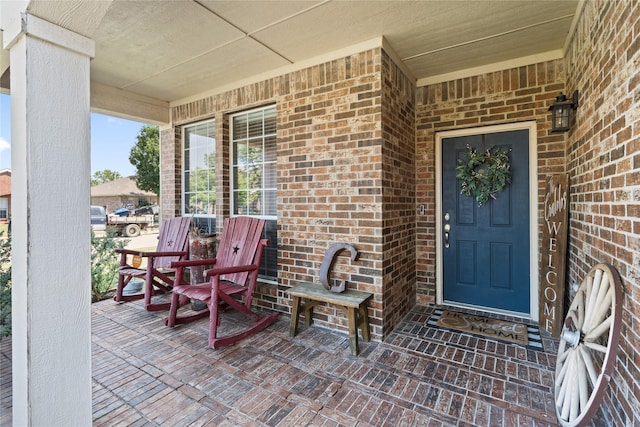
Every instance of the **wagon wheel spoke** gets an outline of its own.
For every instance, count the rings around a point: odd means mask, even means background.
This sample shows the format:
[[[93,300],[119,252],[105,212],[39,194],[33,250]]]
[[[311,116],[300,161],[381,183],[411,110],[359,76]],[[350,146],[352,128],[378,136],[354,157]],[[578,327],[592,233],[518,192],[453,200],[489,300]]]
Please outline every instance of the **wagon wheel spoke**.
[[[619,277],[613,268],[604,264],[599,264],[590,271],[578,290],[569,308],[561,335],[556,364],[555,389],[556,413],[561,426],[583,426],[588,423],[600,404],[609,380],[616,356],[621,325],[622,292]]]
[[[586,334],[584,338],[585,342],[593,342],[597,339],[601,337],[604,333],[609,331],[611,327],[612,321],[612,316],[610,316],[602,322],[601,322],[599,326],[593,329],[587,334]]]
[[[596,384],[598,376],[598,374],[595,367],[589,351],[584,348],[580,348],[578,351],[583,361],[589,375],[589,378],[593,387]]]

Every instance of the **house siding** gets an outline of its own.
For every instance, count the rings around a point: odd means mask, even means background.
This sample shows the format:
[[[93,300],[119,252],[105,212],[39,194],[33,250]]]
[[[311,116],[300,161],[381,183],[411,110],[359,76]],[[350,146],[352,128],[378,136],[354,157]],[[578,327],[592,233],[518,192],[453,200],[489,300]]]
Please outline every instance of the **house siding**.
[[[604,406],[610,410],[609,425],[640,425],[640,338],[640,164],[640,7],[640,3],[627,1],[587,1],[566,56],[567,88],[570,95],[577,88],[580,92],[580,103],[574,125],[568,135],[567,148],[567,168],[571,178],[570,199],[570,224],[568,285],[580,284],[591,267],[600,262],[612,264],[620,274],[623,286],[622,319],[620,342],[615,369],[605,395]]]

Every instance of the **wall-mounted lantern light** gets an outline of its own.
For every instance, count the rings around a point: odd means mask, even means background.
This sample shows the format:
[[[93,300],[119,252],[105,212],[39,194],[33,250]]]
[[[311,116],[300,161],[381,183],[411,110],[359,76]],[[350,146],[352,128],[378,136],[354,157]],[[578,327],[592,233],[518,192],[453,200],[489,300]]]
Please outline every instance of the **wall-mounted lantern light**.
[[[556,102],[548,108],[552,113],[552,127],[551,132],[564,132],[570,130],[570,122],[571,110],[576,110],[578,106],[578,100],[579,94],[577,89],[573,94],[571,99],[567,99],[565,95],[562,93],[556,97]]]

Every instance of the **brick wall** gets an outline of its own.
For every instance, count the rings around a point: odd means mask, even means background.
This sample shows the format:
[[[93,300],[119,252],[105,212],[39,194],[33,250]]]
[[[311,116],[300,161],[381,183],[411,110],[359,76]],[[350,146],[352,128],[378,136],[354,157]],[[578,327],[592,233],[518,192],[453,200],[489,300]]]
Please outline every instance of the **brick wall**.
[[[347,279],[350,287],[375,293],[369,312],[372,336],[378,339],[387,334],[411,306],[415,298],[414,285],[413,228],[414,212],[413,137],[415,88],[381,49],[374,49],[172,108],[173,129],[161,132],[163,181],[162,186],[163,213],[173,216],[180,215],[181,125],[215,117],[217,130],[218,178],[216,214],[221,218],[229,215],[229,133],[228,114],[249,108],[276,103],[277,116],[278,169],[277,176],[278,229],[278,286],[261,284],[255,301],[260,306],[289,312],[290,302],[285,290],[302,281],[318,282],[318,272],[326,250],[334,242],[352,243],[360,252],[359,260],[351,262],[348,256],[338,256],[331,279]],[[347,330],[347,319],[339,308],[329,306],[315,309],[317,325]],[[382,120],[383,107],[390,117]],[[383,316],[389,317],[383,325]]]
[[[623,318],[617,363],[605,397],[605,406],[611,413],[609,423],[613,425],[640,425],[640,338],[640,175],[640,3],[627,1],[591,1],[586,3],[567,56],[567,88],[570,94],[576,89],[580,90],[580,105],[576,113],[575,125],[568,135],[567,162],[571,179],[570,212],[569,283],[580,284],[591,267],[600,262],[611,263],[620,273],[623,284]]]
[[[381,333],[382,245],[382,195],[380,191],[381,173],[381,50],[375,50],[294,73],[290,80],[296,84],[278,101],[278,161],[279,283],[286,287],[302,282],[318,282],[318,272],[326,250],[332,243],[342,242],[354,245],[361,252],[357,262],[351,262],[347,256],[337,257],[331,278],[346,279],[351,287],[376,293],[370,309],[372,334],[379,337]],[[333,306],[324,306],[317,309],[316,323],[327,327],[337,323],[340,329],[347,329],[346,319],[339,309]]]
[[[415,185],[415,83],[407,78],[391,59],[383,53],[382,64],[382,184],[375,183],[370,191],[382,193],[382,254],[382,273],[383,331],[385,336],[396,326],[416,301],[415,265],[416,259],[415,252],[415,214],[416,210]]]
[[[160,136],[160,220],[176,217],[181,215],[181,194],[180,190],[182,181],[181,177],[182,169],[181,136],[181,128],[176,126],[171,128],[161,129]]]
[[[541,213],[546,178],[548,174],[565,173],[565,134],[550,133],[550,116],[548,108],[559,93],[564,90],[565,70],[563,61],[555,60],[441,83],[418,88],[416,106],[416,203],[425,205],[425,215],[417,215],[416,226],[416,239],[417,261],[416,265],[417,299],[420,304],[435,303],[435,270],[436,266],[435,229],[436,190],[435,185],[436,170],[435,147],[435,133],[440,131],[489,125],[535,120],[537,125],[538,185],[539,190],[538,205]],[[542,216],[540,213],[537,220],[540,225]]]
[[[278,141],[279,285],[262,287],[257,301],[264,306],[288,312],[290,302],[283,291],[301,281],[315,281],[326,248],[335,241],[353,243],[362,253],[355,264],[340,256],[333,278],[346,278],[351,286],[376,294],[369,312],[374,339],[384,337],[412,304],[435,302],[435,166],[435,132],[446,130],[532,120],[537,121],[538,201],[540,213],[547,174],[569,172],[571,179],[569,285],[580,282],[591,266],[600,261],[613,263],[622,276],[625,294],[619,360],[604,402],[612,425],[640,425],[639,346],[640,218],[640,105],[639,49],[640,7],[636,1],[586,1],[566,58],[415,88],[381,49],[371,50],[172,108],[173,129],[162,131],[162,193],[163,215],[172,216],[180,214],[180,125],[216,116],[221,183],[216,191],[228,194],[228,113],[275,102],[277,107]],[[582,92],[574,128],[568,133],[550,134],[548,107],[559,92],[569,94],[576,88]],[[330,306],[317,311],[317,324],[345,329],[346,318]],[[217,215],[228,216],[228,200],[218,200]],[[417,205],[425,205],[425,215],[417,215]]]

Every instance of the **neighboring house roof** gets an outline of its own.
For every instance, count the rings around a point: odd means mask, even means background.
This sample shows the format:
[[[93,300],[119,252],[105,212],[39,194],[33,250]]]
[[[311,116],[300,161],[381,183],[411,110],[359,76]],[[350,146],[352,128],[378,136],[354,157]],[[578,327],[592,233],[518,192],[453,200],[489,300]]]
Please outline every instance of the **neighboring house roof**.
[[[140,190],[137,186],[135,180],[131,177],[126,177],[91,187],[91,197],[100,197],[132,195],[139,196],[156,196],[156,194],[151,192]]]

